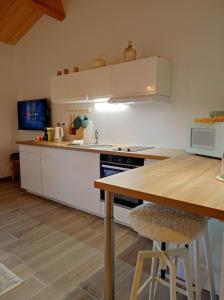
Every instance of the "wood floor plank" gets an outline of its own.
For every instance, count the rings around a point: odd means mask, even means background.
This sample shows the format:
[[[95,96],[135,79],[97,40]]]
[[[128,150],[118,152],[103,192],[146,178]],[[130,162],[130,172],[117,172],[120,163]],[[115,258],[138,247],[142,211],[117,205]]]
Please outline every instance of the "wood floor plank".
[[[71,296],[76,294],[79,284],[84,281],[91,276],[101,268],[102,268],[104,259],[102,253],[98,253],[92,257],[87,258],[85,262],[78,268],[74,268],[69,272],[61,277],[57,280],[51,285],[47,287],[32,300],[57,300],[72,299]],[[72,298],[76,300],[76,297]]]
[[[62,250],[61,255],[57,260],[43,268],[42,270],[34,274],[39,278],[39,279],[49,285],[59,279],[70,271],[74,269],[79,270],[87,259],[92,257],[92,258],[97,254],[97,250],[87,246],[86,244],[80,243],[78,245],[71,249],[66,253]]]
[[[6,294],[2,296],[1,295],[1,300],[27,300],[31,299],[41,291],[45,286],[39,281],[35,278],[33,277],[31,277],[25,281],[20,285],[14,289],[10,291]]]
[[[102,219],[100,218],[26,192],[20,189],[19,185],[11,182],[3,181],[0,185],[0,261],[24,280],[24,283],[1,297],[1,300],[97,300],[103,299],[104,228]],[[138,251],[151,249],[152,245],[151,241],[144,239],[128,228],[115,224],[116,266],[116,300],[129,300],[137,255]],[[168,288],[159,288],[156,300],[169,300]],[[144,265],[144,278],[150,275],[150,261]],[[148,293],[147,288],[138,299],[142,300],[148,300]],[[202,300],[209,300],[209,294],[204,292]],[[179,295],[177,300],[187,300]]]
[[[33,273],[32,269],[28,268],[30,267],[20,259],[14,255],[10,255],[3,259],[1,259],[1,263],[2,263],[14,273],[25,281],[31,277],[33,277]]]

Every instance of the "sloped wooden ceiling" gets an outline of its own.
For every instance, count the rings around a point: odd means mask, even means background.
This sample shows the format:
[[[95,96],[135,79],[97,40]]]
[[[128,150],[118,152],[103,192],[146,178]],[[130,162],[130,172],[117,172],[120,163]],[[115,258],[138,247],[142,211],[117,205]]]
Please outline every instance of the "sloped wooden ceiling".
[[[10,44],[16,44],[25,34],[44,14],[59,20],[63,20],[65,18],[65,14],[61,0],[0,0],[0,41]]]

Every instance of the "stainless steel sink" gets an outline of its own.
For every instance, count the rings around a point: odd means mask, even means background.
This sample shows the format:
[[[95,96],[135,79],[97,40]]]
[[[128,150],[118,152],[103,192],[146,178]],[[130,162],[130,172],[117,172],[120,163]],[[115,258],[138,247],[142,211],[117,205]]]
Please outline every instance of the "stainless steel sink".
[[[102,148],[100,147],[106,148],[110,148],[114,147],[113,145],[103,144],[84,144],[78,145],[70,143],[70,144],[67,145],[70,146],[85,148]]]

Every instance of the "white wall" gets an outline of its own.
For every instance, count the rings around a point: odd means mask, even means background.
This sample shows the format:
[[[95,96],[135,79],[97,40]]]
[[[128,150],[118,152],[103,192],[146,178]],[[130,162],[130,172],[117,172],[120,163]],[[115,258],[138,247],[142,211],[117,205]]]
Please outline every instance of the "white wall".
[[[11,164],[9,160],[10,154],[18,148],[15,145],[15,132],[17,121],[16,109],[15,92],[14,88],[15,86],[14,80],[13,57],[13,47],[6,45],[0,43],[0,178],[10,176],[11,172]]]
[[[101,129],[101,141],[156,145],[176,147],[184,147],[185,143],[187,126],[195,116],[206,116],[208,111],[224,109],[223,101],[224,35],[224,20],[223,16],[224,2],[220,0],[191,1],[163,0],[115,0],[111,1],[107,0],[66,0],[65,5],[67,17],[62,23],[44,16],[23,39],[16,47],[17,93],[17,98],[29,98],[49,96],[49,77],[55,75],[56,71],[68,67],[79,66],[83,68],[88,68],[98,53],[104,53],[108,62],[112,62],[119,58],[129,39],[133,40],[139,57],[158,55],[168,58],[173,62],[174,66],[172,97],[172,105],[159,105],[145,104],[130,106],[128,110],[118,114],[93,112],[92,116],[95,127]],[[63,105],[53,105],[53,122],[66,120]],[[20,133],[20,138],[31,137],[26,135]]]

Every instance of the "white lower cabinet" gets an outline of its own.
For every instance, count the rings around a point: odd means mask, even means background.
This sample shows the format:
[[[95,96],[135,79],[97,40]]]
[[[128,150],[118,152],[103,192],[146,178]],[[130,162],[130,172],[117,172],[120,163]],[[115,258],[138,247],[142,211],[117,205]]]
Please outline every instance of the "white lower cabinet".
[[[95,153],[84,152],[53,149],[44,149],[42,153],[42,175],[43,195],[50,198],[55,199],[79,208],[96,214],[100,214],[100,199],[99,190],[94,188],[94,180],[100,178],[99,155]]]
[[[22,146],[20,149],[21,165],[21,175],[22,187],[34,193],[39,194],[48,198],[62,202],[66,204],[95,214],[100,215],[100,191],[94,188],[94,180],[100,178],[99,154],[81,151],[77,151],[38,147],[40,153],[37,153],[37,147]],[[34,149],[35,153],[29,152],[31,147]]]
[[[20,153],[20,158],[21,178],[21,187],[27,190],[36,194],[42,194],[42,190],[41,161],[41,157],[40,153],[24,152],[25,151],[21,152]]]

